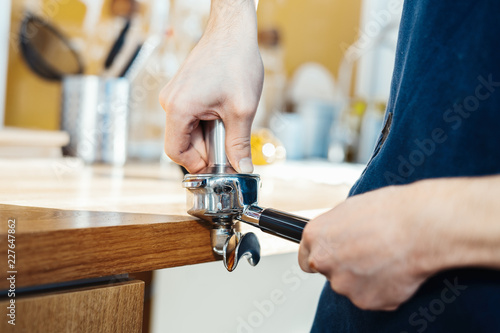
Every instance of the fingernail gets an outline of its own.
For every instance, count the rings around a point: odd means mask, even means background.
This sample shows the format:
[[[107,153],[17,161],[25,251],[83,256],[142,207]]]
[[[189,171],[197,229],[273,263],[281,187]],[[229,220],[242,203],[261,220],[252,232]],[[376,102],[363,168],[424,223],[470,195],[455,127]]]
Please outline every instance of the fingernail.
[[[249,157],[245,158],[244,158],[239,161],[239,171],[242,173],[252,173],[254,168],[253,167],[252,161],[251,158],[247,158]]]

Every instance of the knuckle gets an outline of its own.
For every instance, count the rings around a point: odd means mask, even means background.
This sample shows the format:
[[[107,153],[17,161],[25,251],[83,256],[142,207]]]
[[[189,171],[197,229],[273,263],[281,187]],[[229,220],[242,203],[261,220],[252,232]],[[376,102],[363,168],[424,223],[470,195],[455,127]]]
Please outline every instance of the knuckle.
[[[399,303],[398,305],[392,305],[394,304],[390,305],[389,305],[382,310],[389,311],[395,311],[399,309],[400,307]]]
[[[164,151],[167,156],[175,162],[177,163],[181,163],[182,161],[182,157],[183,153],[179,148],[178,144],[174,142],[167,136],[166,141],[165,139]]]
[[[352,282],[352,278],[342,273],[338,273],[336,274],[332,274],[329,279],[331,288],[336,291],[336,292],[345,296],[349,298],[351,298],[352,286],[351,288]]]
[[[307,264],[310,269],[315,272],[319,272],[318,265],[317,261],[314,256],[309,256],[308,261],[307,259]]]
[[[330,285],[331,289],[338,293],[347,297],[349,297],[348,293],[347,292],[340,283],[338,283],[337,279],[332,279],[334,278],[330,279]]]
[[[354,304],[359,308],[362,310],[369,310],[371,309],[370,304],[366,299],[362,298],[360,299],[356,299],[352,300],[353,304]]]
[[[177,99],[170,97],[169,98],[165,100],[164,104],[162,105],[164,110],[169,114],[175,113],[178,110],[182,108],[182,106],[178,99]]]
[[[306,244],[314,244],[316,240],[316,237],[315,226],[309,222],[310,223],[307,223],[303,231],[302,236],[302,241]]]
[[[252,119],[254,114],[256,110],[253,106],[254,105],[250,105],[241,107],[235,109],[235,113],[237,117],[245,120],[250,119],[248,118]]]
[[[229,147],[235,150],[243,150],[250,149],[251,145],[251,141],[250,138],[244,137],[235,137],[237,138],[233,138],[229,143]]]
[[[180,162],[181,160],[182,153],[177,149],[173,149],[171,146],[167,145],[166,145],[164,149],[166,155],[175,162]]]
[[[247,97],[241,97],[239,98],[233,98],[234,102],[230,103],[229,108],[230,106],[231,111],[235,117],[241,120],[249,120],[253,119],[257,109],[257,102],[252,100]]]
[[[350,295],[348,296],[351,300],[354,305],[363,310],[373,310],[380,309],[379,302],[373,293],[365,291],[363,292],[357,292],[356,295]]]
[[[305,260],[300,260],[299,258],[299,265],[302,270],[306,272],[308,271],[309,267],[307,259]]]
[[[184,98],[180,94],[174,93],[169,90],[165,90],[160,93],[160,97],[159,100],[162,107],[167,114],[174,114],[186,108],[186,103],[184,102]]]
[[[252,122],[254,118],[256,112],[256,108],[250,107],[246,108],[241,108],[236,110],[235,112],[236,116],[240,121],[247,122]]]
[[[169,103],[170,95],[170,91],[167,85],[160,91],[159,98],[159,102],[163,109],[166,111]]]

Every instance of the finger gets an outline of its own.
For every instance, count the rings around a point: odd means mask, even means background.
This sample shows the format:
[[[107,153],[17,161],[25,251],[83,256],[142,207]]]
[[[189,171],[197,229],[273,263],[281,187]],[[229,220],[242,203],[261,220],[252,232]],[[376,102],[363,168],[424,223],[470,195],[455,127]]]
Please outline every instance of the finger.
[[[197,120],[193,120],[184,126],[177,126],[181,122],[177,122],[167,119],[167,123],[165,137],[165,152],[174,162],[183,166],[191,173],[196,173],[207,166],[206,159],[206,151],[204,147],[202,131]]]
[[[251,158],[251,147],[250,143],[252,119],[253,117],[245,116],[247,117],[239,117],[233,114],[229,117],[223,118],[226,130],[226,151],[230,164],[240,173],[253,173],[253,166]]]
[[[208,154],[204,137],[204,133],[202,128],[199,126],[192,132],[191,137],[191,144],[196,151],[198,152],[201,157],[206,163],[208,166]]]
[[[301,243],[299,248],[298,257],[299,265],[302,270],[307,273],[317,273],[318,271],[316,267],[314,262],[311,259],[311,253],[309,249],[307,244]]]
[[[397,310],[400,307],[398,306],[390,305],[392,306],[386,306],[380,309],[382,311],[386,311],[388,312]]]
[[[379,295],[374,298],[372,296],[368,296],[362,295],[359,293],[355,296],[347,294],[343,294],[343,295],[347,297],[359,308],[363,310],[380,311],[394,311],[399,308],[399,304],[391,303],[385,303],[384,300],[379,300],[384,298],[384,295]],[[337,293],[342,294],[336,290]]]
[[[349,298],[353,301],[354,296],[360,297],[361,296],[356,294],[357,280],[352,276],[347,276],[346,273],[338,272],[335,274],[331,274],[327,276],[327,278],[330,284],[331,289],[337,293],[345,296]],[[358,301],[357,297],[355,300]],[[358,292],[359,294],[359,289]]]
[[[309,259],[309,250],[307,249],[301,243],[298,253],[298,262],[301,269],[305,272],[311,273],[309,266],[308,257]]]
[[[314,263],[310,261],[309,256],[309,255],[299,251],[299,265],[302,270],[307,273],[318,273],[318,271],[316,268]]]

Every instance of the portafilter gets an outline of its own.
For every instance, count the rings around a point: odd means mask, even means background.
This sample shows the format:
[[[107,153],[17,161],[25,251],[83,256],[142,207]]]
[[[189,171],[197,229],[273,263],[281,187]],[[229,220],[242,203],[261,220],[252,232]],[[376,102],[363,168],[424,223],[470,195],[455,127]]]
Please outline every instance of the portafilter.
[[[256,174],[242,174],[236,172],[227,159],[225,147],[225,129],[222,120],[216,120],[202,122],[208,158],[208,166],[197,174],[186,174],[183,181],[183,187],[188,189],[188,213],[193,216],[208,221],[212,224],[211,237],[212,249],[217,255],[222,256],[224,264],[228,271],[233,271],[242,257],[246,257],[252,266],[256,266],[260,259],[260,246],[257,236],[253,233],[242,234],[235,223],[240,221],[261,229],[262,231],[299,243],[301,239],[303,229],[309,220],[305,218],[268,208],[262,208],[258,206],[258,193],[260,186],[260,176]]]

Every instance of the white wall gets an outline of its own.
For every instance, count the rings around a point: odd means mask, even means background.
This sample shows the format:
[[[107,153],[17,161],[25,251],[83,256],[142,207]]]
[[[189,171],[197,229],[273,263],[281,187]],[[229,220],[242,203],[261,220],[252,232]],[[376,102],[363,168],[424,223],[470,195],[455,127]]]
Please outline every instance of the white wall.
[[[367,101],[367,110],[363,119],[356,160],[359,163],[367,163],[371,156],[383,125],[384,116],[376,107],[377,103],[389,101],[390,88],[394,66],[399,27],[403,5],[403,0],[364,0],[362,9],[360,33],[359,39],[354,45],[354,52],[350,54],[353,60],[357,60],[359,65],[357,73],[355,95]]]
[[[317,274],[307,274],[301,271],[298,265],[296,253],[263,257],[257,267],[252,267],[245,261],[241,262],[233,273],[227,272],[221,262],[217,262],[156,271],[154,276],[151,333],[183,332],[226,333],[232,332],[243,333],[274,333],[279,332],[296,333],[309,332],[316,308],[319,295],[325,281],[323,277]]]
[[[368,100],[385,100],[389,98],[390,86],[394,65],[397,40],[403,4],[403,0],[365,0],[363,3],[361,20],[359,48],[359,69],[357,73],[356,86],[356,92],[357,96],[362,97]]]
[[[2,128],[4,123],[5,103],[6,86],[7,74],[7,64],[9,48],[9,37],[11,6],[11,0],[3,0],[0,6],[0,129]]]

